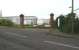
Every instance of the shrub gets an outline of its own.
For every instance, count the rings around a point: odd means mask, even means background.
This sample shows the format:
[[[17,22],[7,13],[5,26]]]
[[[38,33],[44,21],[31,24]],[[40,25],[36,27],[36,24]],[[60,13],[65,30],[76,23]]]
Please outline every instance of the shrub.
[[[5,19],[0,19],[0,26],[14,26],[14,24],[11,20]]]

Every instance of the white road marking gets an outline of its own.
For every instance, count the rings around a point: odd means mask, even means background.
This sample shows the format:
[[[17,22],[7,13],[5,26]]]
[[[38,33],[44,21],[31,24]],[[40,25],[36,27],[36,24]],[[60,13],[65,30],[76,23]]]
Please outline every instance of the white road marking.
[[[18,36],[23,38],[27,38],[27,36],[21,35],[16,33],[10,32],[6,32],[7,34],[12,35]]]
[[[43,42],[51,44],[55,44],[56,45],[68,47],[72,48],[79,49],[79,47],[66,44],[56,42],[50,41],[43,41]]]

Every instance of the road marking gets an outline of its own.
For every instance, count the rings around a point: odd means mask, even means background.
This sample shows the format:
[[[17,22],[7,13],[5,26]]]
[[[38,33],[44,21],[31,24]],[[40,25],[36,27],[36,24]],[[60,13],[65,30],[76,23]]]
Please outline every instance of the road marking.
[[[18,36],[23,38],[27,38],[27,36],[21,35],[16,33],[10,32],[6,32],[7,34],[12,35]]]
[[[56,45],[68,47],[72,48],[79,49],[79,47],[66,44],[56,42],[50,41],[43,41],[43,42],[51,44],[55,44]]]

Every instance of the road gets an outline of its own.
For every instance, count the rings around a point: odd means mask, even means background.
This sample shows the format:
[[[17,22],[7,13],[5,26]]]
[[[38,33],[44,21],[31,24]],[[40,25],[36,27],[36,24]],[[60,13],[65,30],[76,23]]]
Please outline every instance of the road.
[[[79,46],[78,42],[79,44],[79,39],[66,38],[62,37],[54,36],[46,35],[50,32],[45,31],[45,30],[31,29],[22,29],[8,28],[0,28],[0,50],[79,50]]]

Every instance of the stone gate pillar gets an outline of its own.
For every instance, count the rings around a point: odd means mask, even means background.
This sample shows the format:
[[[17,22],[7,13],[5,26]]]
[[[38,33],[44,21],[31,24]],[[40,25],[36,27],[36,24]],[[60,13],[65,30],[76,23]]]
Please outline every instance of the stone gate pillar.
[[[22,28],[24,25],[24,15],[22,13],[20,16],[20,24]]]
[[[54,26],[54,14],[52,12],[50,15],[50,25],[52,29]]]

